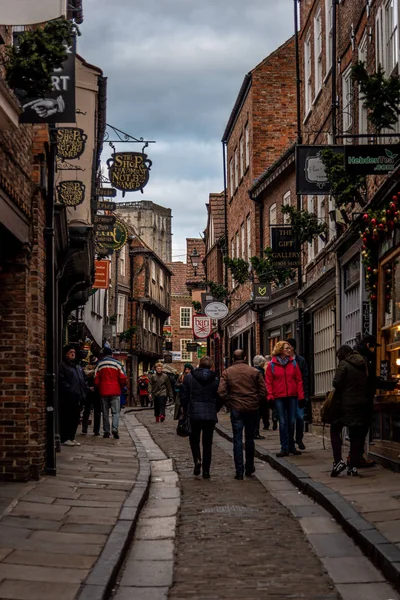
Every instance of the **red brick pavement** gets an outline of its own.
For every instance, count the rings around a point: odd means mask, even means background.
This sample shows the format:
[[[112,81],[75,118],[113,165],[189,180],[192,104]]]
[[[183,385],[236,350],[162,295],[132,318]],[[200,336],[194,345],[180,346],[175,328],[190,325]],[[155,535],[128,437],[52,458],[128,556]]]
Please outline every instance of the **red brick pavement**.
[[[175,435],[176,422],[168,420],[162,424],[154,424],[152,415],[143,412],[137,414],[138,419],[148,427],[155,441],[167,455],[175,459],[182,490],[182,501],[178,523],[176,556],[173,585],[169,594],[169,600],[281,600],[285,598],[315,600],[337,600],[339,596],[295,518],[255,479],[235,482],[232,457],[214,444],[214,451],[211,481],[193,478],[193,468],[188,441]],[[234,512],[228,507],[244,507]]]

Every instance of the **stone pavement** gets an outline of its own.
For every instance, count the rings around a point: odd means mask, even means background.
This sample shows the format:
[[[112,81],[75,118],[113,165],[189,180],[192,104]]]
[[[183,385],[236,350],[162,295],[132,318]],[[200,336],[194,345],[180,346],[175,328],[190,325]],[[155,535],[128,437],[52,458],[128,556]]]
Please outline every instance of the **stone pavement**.
[[[122,421],[120,429],[120,440],[77,435],[77,440],[81,442],[81,447],[62,447],[61,453],[57,455],[57,477],[45,476],[38,481],[26,484],[0,483],[0,504],[2,515],[0,522],[0,598],[18,600],[73,600],[77,595],[81,585],[100,556],[117,522],[122,506],[135,484],[138,468],[138,459],[135,445]]]
[[[339,521],[379,566],[391,572],[385,572],[391,581],[400,580],[400,484],[399,475],[378,465],[373,468],[360,470],[359,478],[348,478],[345,471],[337,478],[331,478],[332,458],[329,436],[329,426],[325,434],[325,450],[322,436],[305,434],[304,442],[307,449],[298,457],[291,456],[284,459],[275,459],[275,453],[280,450],[279,431],[260,431],[267,439],[255,441],[259,456],[277,468],[294,482],[324,505]],[[231,433],[230,415],[220,412],[219,417],[219,425],[226,429],[225,434]],[[347,448],[343,448],[343,456],[346,457]],[[311,485],[304,485],[307,480]]]

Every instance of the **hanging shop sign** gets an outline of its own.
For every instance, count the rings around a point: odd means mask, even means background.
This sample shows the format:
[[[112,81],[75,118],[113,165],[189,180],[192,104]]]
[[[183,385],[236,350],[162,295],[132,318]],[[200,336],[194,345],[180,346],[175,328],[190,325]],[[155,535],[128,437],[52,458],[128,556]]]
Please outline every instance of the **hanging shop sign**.
[[[200,359],[206,356],[207,356],[207,347],[205,346],[198,346],[197,349],[197,358]]]
[[[288,226],[271,226],[271,240],[272,252],[271,259],[274,267],[285,269],[297,268],[301,266],[301,249],[298,240],[292,227]]]
[[[100,197],[115,198],[117,194],[117,190],[113,188],[107,188],[99,187],[101,188],[96,188],[96,196]]]
[[[86,186],[82,181],[70,180],[60,182],[56,187],[57,195],[57,201],[62,204],[66,206],[75,207],[83,203],[85,196],[85,192]]]
[[[198,346],[197,342],[190,342],[186,344],[186,348],[187,352],[197,352],[198,348]]]
[[[67,57],[60,69],[53,72],[52,77],[52,90],[44,97],[28,98],[20,99],[23,111],[20,117],[20,123],[75,123],[76,119],[75,88],[75,71],[76,39],[74,38],[71,45],[66,45]]]
[[[126,225],[121,221],[117,219],[114,224],[113,230],[106,237],[104,233],[101,239],[100,236],[97,236],[98,241],[100,242],[101,246],[106,246],[111,249],[115,251],[119,250],[127,243],[129,234]]]
[[[213,319],[217,319],[218,320],[223,318],[227,316],[229,311],[227,305],[221,302],[211,302],[205,306],[205,310],[204,311],[207,316]]]
[[[257,305],[262,305],[266,304],[270,301],[271,297],[271,284],[264,284],[260,283],[253,285],[253,303]]]
[[[95,210],[113,211],[116,210],[116,206],[117,206],[115,202],[103,201],[99,202],[95,202],[94,207]]]
[[[92,287],[95,289],[108,289],[109,285],[109,274],[110,262],[106,260],[95,260],[95,280]]]
[[[379,145],[369,145],[345,146],[345,159],[346,173],[350,175],[383,175],[392,173],[397,169],[400,164],[400,145],[381,144]]]
[[[116,216],[112,215],[94,215],[93,219],[93,223],[96,224],[101,224],[114,225],[116,221]]]
[[[114,224],[113,223],[107,224],[103,224],[95,223],[94,226],[95,231],[98,232],[113,232],[114,228]]]
[[[114,187],[122,191],[124,196],[126,192],[142,191],[148,182],[149,178],[149,173],[152,163],[151,159],[148,159],[146,154],[138,152],[117,152],[112,154],[112,157],[106,162],[109,169],[109,180]]]
[[[196,314],[198,315],[193,315],[193,322],[192,320],[193,328],[193,335],[195,339],[207,339],[211,335],[212,329],[212,319],[205,315],[200,315]]]
[[[163,336],[166,337],[171,337],[172,335],[172,326],[170,325],[164,325],[163,328]]]
[[[172,354],[165,354],[164,357],[164,361],[167,365],[168,364],[172,363],[173,359],[173,358]]]
[[[325,195],[330,193],[331,187],[326,174],[326,170],[321,157],[321,151],[328,148],[334,152],[340,154],[344,154],[344,146],[316,146],[296,145],[296,193],[307,195]]]
[[[166,341],[165,344],[165,350],[168,351],[172,351],[172,345],[173,347],[172,341]]]
[[[370,302],[368,301],[363,301],[362,304],[362,333],[363,335],[370,334],[371,324],[371,317]]]
[[[81,128],[64,127],[56,129],[56,153],[57,157],[63,160],[67,160],[78,159],[84,152],[87,139],[87,136]]]
[[[181,361],[181,352],[179,351],[172,351],[171,353],[173,362],[174,361]]]

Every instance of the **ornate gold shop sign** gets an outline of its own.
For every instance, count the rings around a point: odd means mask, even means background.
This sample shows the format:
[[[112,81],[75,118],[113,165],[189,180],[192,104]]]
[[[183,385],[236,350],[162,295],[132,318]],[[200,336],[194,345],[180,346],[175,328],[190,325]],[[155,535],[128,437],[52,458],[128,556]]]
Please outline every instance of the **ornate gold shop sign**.
[[[100,232],[95,236],[100,246],[115,251],[120,250],[127,242],[129,233],[127,228],[125,224],[121,221],[117,219],[114,224],[112,231],[108,232],[108,233],[104,231]]]
[[[57,128],[56,141],[57,155],[60,159],[65,160],[78,159],[84,153],[87,137],[87,136],[82,129],[70,127]]]
[[[145,153],[138,152],[117,152],[112,154],[112,157],[106,162],[109,169],[109,179],[111,184],[116,188],[123,191],[123,197],[126,192],[132,192],[140,190],[142,192],[149,179],[149,173],[152,163]]]
[[[85,196],[85,185],[83,182],[74,180],[61,181],[56,187],[57,195],[57,201],[62,204],[66,206],[74,207],[79,205],[83,203]]]

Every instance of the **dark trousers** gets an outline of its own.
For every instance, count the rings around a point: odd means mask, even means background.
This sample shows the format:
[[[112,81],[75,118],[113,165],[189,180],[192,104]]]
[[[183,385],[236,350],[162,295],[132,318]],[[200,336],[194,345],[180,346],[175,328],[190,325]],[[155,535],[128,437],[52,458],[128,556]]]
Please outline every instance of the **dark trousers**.
[[[141,407],[147,407],[149,404],[149,395],[147,394],[139,394],[140,401]]]
[[[61,401],[60,408],[60,435],[62,443],[68,440],[74,440],[79,423],[81,409],[79,401],[75,399],[67,398]]]
[[[87,434],[88,428],[88,423],[92,406],[93,408],[93,432],[98,434],[100,430],[101,412],[101,399],[99,395],[95,393],[89,395],[84,403],[84,408],[82,418],[82,432]]]
[[[153,398],[154,400],[154,415],[157,417],[162,415],[165,416],[165,412],[166,406],[167,396],[157,396]]]
[[[255,448],[254,437],[257,421],[257,411],[247,412],[240,412],[232,408],[231,411],[231,419],[233,435],[233,446],[235,467],[237,474],[243,475],[245,469],[250,472],[254,467],[254,456]],[[244,469],[243,454],[243,428],[245,432],[245,457],[246,463]]]
[[[202,463],[203,473],[210,473],[210,468],[212,456],[212,451],[213,435],[215,426],[215,422],[211,420],[191,420],[191,427],[192,431],[189,437],[190,445],[194,462],[201,461],[200,438],[202,433],[202,446],[203,454]]]
[[[275,402],[279,420],[279,428],[281,447],[281,452],[289,452],[291,453],[295,451],[294,434],[297,406],[298,402],[296,398],[286,397],[288,398],[277,398]]]
[[[363,452],[365,437],[365,427],[361,426],[357,426],[353,427],[349,427],[350,449],[350,467],[359,467],[361,457]],[[343,424],[331,424],[330,433],[334,462],[336,463],[342,460],[342,434]]]

